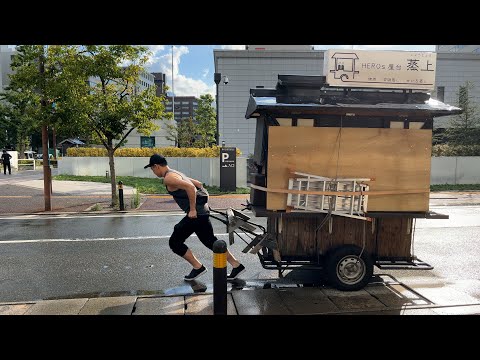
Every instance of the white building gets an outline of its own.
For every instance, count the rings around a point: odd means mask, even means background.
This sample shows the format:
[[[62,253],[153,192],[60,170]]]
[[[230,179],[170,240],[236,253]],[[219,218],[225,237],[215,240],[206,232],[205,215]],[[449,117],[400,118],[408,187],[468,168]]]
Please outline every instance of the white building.
[[[315,50],[309,45],[288,45],[284,46],[272,45],[248,45],[248,50],[214,50],[215,72],[228,77],[228,85],[221,81],[218,86],[219,122],[219,143],[225,142],[226,146],[237,146],[245,157],[254,152],[256,121],[245,120],[245,116],[251,88],[274,88],[277,82],[278,74],[307,75],[321,75],[323,70],[323,51]]]
[[[0,45],[0,92],[3,92],[4,88],[9,85],[10,81],[8,75],[13,73],[10,66],[14,55],[17,53],[15,49],[10,47],[7,45]]]
[[[219,142],[225,141],[227,146],[237,146],[245,156],[253,153],[256,127],[255,122],[246,120],[245,115],[251,88],[272,88],[276,86],[278,74],[293,75],[323,75],[323,68],[324,50],[313,50],[311,45],[247,45],[245,50],[214,50],[214,58],[215,72],[228,77],[228,85],[221,81],[218,86],[219,120]],[[476,103],[480,105],[480,53],[472,51],[476,46],[461,48],[466,51],[446,51],[445,45],[438,45],[437,49],[441,47],[437,55],[435,90],[431,96],[451,105],[456,105],[459,86],[464,84],[468,80],[474,84],[473,96]],[[442,117],[434,120],[434,128],[444,128],[449,126],[450,117]]]
[[[436,45],[436,52],[439,53],[480,53],[480,45]]]

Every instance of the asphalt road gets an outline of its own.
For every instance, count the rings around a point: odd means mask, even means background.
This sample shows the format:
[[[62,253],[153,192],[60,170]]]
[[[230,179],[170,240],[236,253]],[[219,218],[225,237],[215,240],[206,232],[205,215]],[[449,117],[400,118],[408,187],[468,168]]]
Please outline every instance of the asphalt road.
[[[0,216],[0,302],[33,300],[131,292],[155,293],[172,291],[191,286],[182,277],[190,271],[189,264],[171,252],[168,246],[168,239],[175,225],[183,215],[178,213],[150,213],[144,214],[78,215],[39,216],[29,215],[12,217]],[[447,280],[465,280],[466,287],[469,280],[480,279],[480,206],[448,207],[431,207],[432,211],[450,214],[450,220],[417,220],[415,236],[415,254],[421,259],[433,265],[435,270],[423,271],[386,271],[376,269],[376,273],[388,273],[400,280],[415,277],[432,277]],[[255,255],[241,253],[244,243],[237,239],[231,250],[248,269],[241,277],[247,280],[277,279],[277,272],[263,269]],[[212,253],[193,237],[186,242],[210,271],[199,279],[209,287],[212,282]],[[216,235],[228,243],[224,225],[212,219]],[[480,299],[480,289],[469,289],[470,294]],[[265,224],[265,218],[253,220]]]

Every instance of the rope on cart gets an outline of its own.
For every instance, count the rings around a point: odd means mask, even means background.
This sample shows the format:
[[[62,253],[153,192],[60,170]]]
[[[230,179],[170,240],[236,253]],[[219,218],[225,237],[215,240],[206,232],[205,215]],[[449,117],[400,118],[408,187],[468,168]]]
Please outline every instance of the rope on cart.
[[[414,251],[414,240],[415,234],[416,222],[416,218],[414,218],[413,221],[414,221],[413,223],[412,240],[411,250],[412,254],[412,258],[415,258]]]

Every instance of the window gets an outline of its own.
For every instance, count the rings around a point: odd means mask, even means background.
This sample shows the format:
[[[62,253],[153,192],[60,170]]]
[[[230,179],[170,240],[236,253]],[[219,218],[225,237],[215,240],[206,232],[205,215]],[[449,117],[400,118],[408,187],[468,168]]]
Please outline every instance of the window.
[[[141,136],[141,147],[144,148],[142,147],[150,148],[154,148],[155,146],[155,137],[153,136],[150,137],[146,136]]]
[[[445,87],[443,86],[438,86],[437,89],[437,100],[442,101],[440,102],[444,102],[444,97]]]

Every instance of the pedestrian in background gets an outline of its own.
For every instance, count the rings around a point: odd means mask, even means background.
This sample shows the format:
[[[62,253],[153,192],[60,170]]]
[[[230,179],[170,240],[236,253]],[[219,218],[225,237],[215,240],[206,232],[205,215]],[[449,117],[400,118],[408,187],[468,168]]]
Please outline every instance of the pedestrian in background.
[[[12,157],[8,152],[7,154],[6,150],[3,150],[3,154],[1,156],[3,164],[4,171],[4,175],[6,175],[7,168],[10,175],[11,175],[11,167],[10,160]]]

